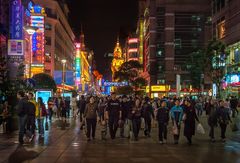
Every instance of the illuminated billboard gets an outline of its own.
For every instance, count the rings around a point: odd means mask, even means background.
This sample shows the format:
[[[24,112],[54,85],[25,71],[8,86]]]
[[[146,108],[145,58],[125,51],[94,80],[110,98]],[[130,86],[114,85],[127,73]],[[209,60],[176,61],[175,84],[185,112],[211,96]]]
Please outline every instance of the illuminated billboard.
[[[32,15],[30,21],[31,19],[31,26],[38,28],[38,29],[32,36],[32,64],[43,64],[44,62],[44,16],[36,16]]]

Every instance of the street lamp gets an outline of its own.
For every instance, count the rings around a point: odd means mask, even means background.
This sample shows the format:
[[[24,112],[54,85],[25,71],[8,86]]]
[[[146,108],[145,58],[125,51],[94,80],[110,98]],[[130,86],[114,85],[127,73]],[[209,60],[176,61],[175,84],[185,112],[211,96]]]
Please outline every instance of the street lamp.
[[[32,35],[39,29],[36,27],[28,26],[24,26],[24,30],[30,35],[30,50],[29,65],[29,78],[31,78],[31,71],[32,57]]]
[[[66,63],[66,59],[62,59],[61,61],[63,66],[62,68],[63,74],[62,75],[62,79],[63,91],[62,89],[63,93],[63,97],[64,97],[64,93],[65,89],[64,91],[65,87],[65,69]]]

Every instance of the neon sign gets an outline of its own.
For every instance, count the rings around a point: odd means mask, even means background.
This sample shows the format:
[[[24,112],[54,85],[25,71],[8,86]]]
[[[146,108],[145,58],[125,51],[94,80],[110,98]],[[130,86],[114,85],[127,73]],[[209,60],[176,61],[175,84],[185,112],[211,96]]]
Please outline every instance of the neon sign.
[[[32,63],[37,64],[43,64],[44,62],[44,16],[34,15],[31,10],[32,15],[31,16],[31,25],[32,27],[36,27],[38,29],[32,36],[32,55],[33,53],[32,59]]]
[[[81,76],[81,66],[80,51],[80,46],[81,48],[80,43],[75,43],[76,51],[76,57],[75,62],[76,66],[75,64],[76,69],[75,76],[75,85],[79,88],[80,88],[79,84],[80,86]]]
[[[138,39],[136,38],[132,38],[128,40],[128,42],[129,44],[134,43],[138,43]]]
[[[22,40],[23,38],[23,6],[21,4],[21,0],[12,0],[11,7],[11,12],[12,10],[11,15],[12,15],[11,18],[11,26],[10,24],[11,30],[10,30],[11,32],[11,39],[17,39]]]

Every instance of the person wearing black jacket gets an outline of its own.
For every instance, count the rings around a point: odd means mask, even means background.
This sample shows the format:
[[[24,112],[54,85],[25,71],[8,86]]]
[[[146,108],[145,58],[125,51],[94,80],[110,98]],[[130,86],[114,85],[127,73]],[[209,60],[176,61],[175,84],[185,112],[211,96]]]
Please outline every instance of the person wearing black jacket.
[[[18,137],[20,145],[21,145],[25,142],[23,140],[25,129],[27,119],[27,115],[28,111],[27,104],[28,102],[26,97],[25,99],[25,93],[23,91],[19,91],[17,94],[17,99],[18,97],[19,101],[16,107],[17,115],[18,113],[19,123],[19,139]]]
[[[127,120],[129,116],[128,117],[131,108],[132,106],[131,102],[129,101],[127,101],[127,97],[125,94],[122,99],[121,107],[122,109],[122,118],[123,124],[124,124],[122,128],[120,128],[120,137],[124,138],[124,127],[125,123]]]
[[[167,127],[169,119],[169,108],[168,110],[166,101],[162,101],[161,104],[159,100],[158,103],[158,108],[157,112],[156,119],[158,123],[159,133],[158,132],[159,138],[159,143],[161,144],[166,143],[167,137]],[[164,137],[164,141],[163,139]]]
[[[208,116],[208,124],[210,128],[209,135],[209,136],[211,140],[211,142],[215,142],[214,129],[216,126],[217,128],[217,102],[216,104],[212,98],[208,103],[208,105],[206,107],[206,112]]]
[[[33,97],[33,93],[29,93],[28,96],[29,99],[27,104],[28,108],[27,124],[27,130],[31,132],[29,133],[32,135],[29,135],[30,139],[29,141],[31,141],[35,133],[35,117],[36,107],[34,103],[31,101],[34,101]]]
[[[235,118],[237,112],[238,115],[238,109],[237,111],[238,103],[238,99],[236,97],[232,96],[230,102],[230,107],[232,111],[232,118]]]
[[[77,102],[78,112],[77,114],[80,113],[80,122],[82,122],[83,118],[83,113],[84,115],[86,105],[86,101],[83,95],[82,95],[80,100]]]
[[[220,126],[221,130],[221,134],[222,142],[225,142],[226,137],[225,135],[227,126],[231,120],[229,113],[229,109],[225,107],[224,106],[224,102],[225,101],[221,100],[219,102],[220,105],[218,109],[217,110],[217,116],[218,122]]]
[[[116,94],[114,93],[112,93],[111,98],[108,103],[107,105],[106,112],[106,119],[108,120],[109,124],[109,128],[111,139],[115,139],[116,134],[119,124],[119,120],[123,119],[122,118],[121,104],[116,98]]]
[[[144,119],[145,124],[145,128],[144,132],[145,136],[146,136],[150,137],[151,129],[151,121],[153,117],[154,119],[154,113],[153,108],[149,101],[151,100],[147,97],[145,97],[143,102],[142,109],[142,115]]]
[[[184,111],[183,109],[184,113],[183,119],[184,123],[184,135],[187,139],[188,140],[188,144],[191,145],[192,143],[192,136],[195,135],[195,121],[196,119],[199,123],[199,120],[196,113],[195,109],[192,103],[190,102],[192,101],[186,100],[185,104],[186,103]]]
[[[136,97],[135,104],[133,107],[131,107],[130,111],[132,119],[133,132],[134,136],[134,140],[137,141],[138,141],[138,136],[141,125],[141,109],[142,111],[140,100],[137,98]]]

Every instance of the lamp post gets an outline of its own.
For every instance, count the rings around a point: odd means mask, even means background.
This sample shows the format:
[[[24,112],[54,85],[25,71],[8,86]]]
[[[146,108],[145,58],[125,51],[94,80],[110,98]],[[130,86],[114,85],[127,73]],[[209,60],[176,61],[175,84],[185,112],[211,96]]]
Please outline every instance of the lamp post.
[[[31,78],[31,71],[32,57],[32,35],[39,29],[37,27],[27,26],[25,26],[24,29],[30,36],[30,50],[29,65],[29,76],[28,74],[29,78]]]
[[[66,59],[62,59],[61,61],[63,66],[62,69],[63,72],[62,77],[62,82],[63,88],[62,93],[63,91],[63,96],[64,98],[64,93],[65,89],[64,91],[65,87],[65,69],[66,63]]]

